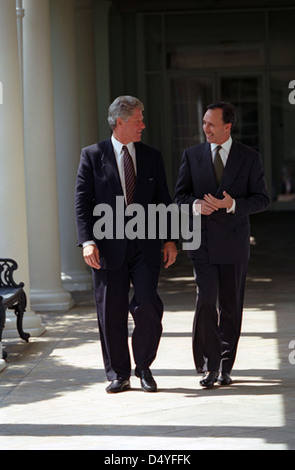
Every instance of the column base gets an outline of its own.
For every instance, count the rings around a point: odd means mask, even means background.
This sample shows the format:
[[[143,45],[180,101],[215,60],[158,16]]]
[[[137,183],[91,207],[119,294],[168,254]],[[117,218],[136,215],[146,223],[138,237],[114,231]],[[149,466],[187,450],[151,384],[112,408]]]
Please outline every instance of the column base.
[[[57,311],[62,312],[66,312],[74,306],[74,302],[70,293],[62,289],[54,290],[39,290],[31,289],[30,294],[30,299],[31,307],[37,312],[55,312]]]
[[[62,284],[64,288],[65,289],[70,292],[79,291],[83,291],[92,290],[93,286],[92,277],[90,273],[89,272],[81,271],[71,271],[73,272],[65,273],[61,273]]]

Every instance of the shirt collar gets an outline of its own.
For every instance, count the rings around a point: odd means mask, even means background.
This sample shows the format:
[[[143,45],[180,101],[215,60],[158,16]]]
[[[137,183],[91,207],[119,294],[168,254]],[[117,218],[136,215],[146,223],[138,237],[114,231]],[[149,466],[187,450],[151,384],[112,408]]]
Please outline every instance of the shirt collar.
[[[222,144],[222,148],[228,153],[229,153],[232,143],[232,137],[230,136],[228,140]],[[218,145],[219,144],[213,143],[209,145],[211,145],[211,151],[214,152],[214,151]]]
[[[134,151],[134,143],[132,142],[127,143],[129,144],[123,144],[114,137],[114,135],[112,135],[111,138],[112,144],[117,153],[120,154],[124,145],[128,148],[129,153],[132,154]]]

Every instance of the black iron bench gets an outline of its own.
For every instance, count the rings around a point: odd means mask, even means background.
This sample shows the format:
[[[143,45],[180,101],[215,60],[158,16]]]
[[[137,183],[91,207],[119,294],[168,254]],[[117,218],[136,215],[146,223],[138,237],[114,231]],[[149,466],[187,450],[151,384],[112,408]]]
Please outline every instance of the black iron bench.
[[[6,308],[14,310],[17,318],[16,321],[17,330],[21,338],[27,342],[29,341],[30,334],[23,331],[23,318],[27,303],[26,295],[24,289],[23,290],[24,284],[23,282],[16,284],[13,278],[13,272],[17,269],[18,265],[13,259],[5,258],[0,258],[0,341],[2,341],[2,334],[5,326],[6,312]],[[3,351],[3,360],[7,357],[6,351]]]

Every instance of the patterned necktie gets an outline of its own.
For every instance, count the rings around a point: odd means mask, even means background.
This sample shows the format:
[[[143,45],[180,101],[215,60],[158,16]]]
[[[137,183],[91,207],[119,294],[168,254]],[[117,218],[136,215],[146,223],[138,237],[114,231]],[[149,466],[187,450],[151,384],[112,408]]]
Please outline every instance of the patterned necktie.
[[[133,200],[134,193],[136,181],[136,177],[135,172],[133,161],[126,146],[122,146],[123,154],[124,169],[125,177],[125,183],[126,195],[127,205],[131,204]]]
[[[214,160],[214,169],[217,183],[220,184],[222,178],[224,167],[219,151],[220,151],[222,147],[221,146],[217,146],[216,149]]]

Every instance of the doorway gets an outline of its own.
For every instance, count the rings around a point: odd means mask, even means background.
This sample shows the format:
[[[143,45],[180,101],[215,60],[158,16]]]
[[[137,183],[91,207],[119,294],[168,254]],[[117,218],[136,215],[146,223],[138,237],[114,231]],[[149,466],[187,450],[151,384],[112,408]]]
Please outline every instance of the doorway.
[[[261,74],[251,75],[241,75],[217,73],[200,76],[170,76],[169,80],[171,120],[170,131],[165,134],[169,136],[173,166],[173,181],[177,179],[180,161],[184,149],[205,141],[202,126],[203,115],[207,105],[215,101],[230,101],[237,109],[237,124],[233,132],[233,138],[263,153],[264,138],[263,123],[263,78]]]

